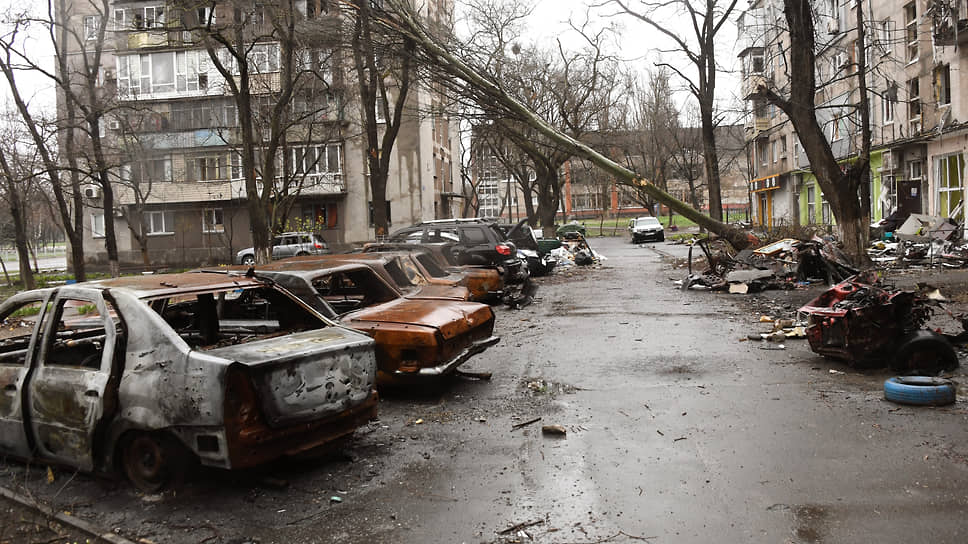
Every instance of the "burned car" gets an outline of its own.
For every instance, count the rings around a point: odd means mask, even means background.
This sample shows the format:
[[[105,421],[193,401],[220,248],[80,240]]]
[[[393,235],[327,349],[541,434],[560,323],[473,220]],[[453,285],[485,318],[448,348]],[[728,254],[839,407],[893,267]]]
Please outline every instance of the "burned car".
[[[472,357],[498,342],[500,338],[493,336],[494,314],[489,306],[474,302],[439,300],[424,300],[405,297],[371,268],[362,262],[324,263],[318,260],[290,259],[253,269],[252,274],[268,278],[284,287],[325,315],[337,319],[345,325],[370,335],[375,340],[379,383],[388,384],[414,378],[425,378],[451,374]]]
[[[109,472],[119,469],[139,488],[151,492],[172,483],[193,462],[229,470],[254,466],[283,456],[302,453],[346,435],[376,415],[374,341],[328,319],[281,288],[253,278],[184,273],[118,279],[30,291],[13,296],[0,306],[0,383],[5,390],[0,405],[0,450],[4,455],[76,467],[86,471]]]
[[[798,310],[810,320],[806,332],[811,348],[815,353],[842,360],[853,366],[869,367],[886,365],[897,371],[909,374],[935,374],[942,370],[949,370],[959,366],[957,355],[947,336],[924,328],[938,303],[919,292],[895,289],[881,284],[873,272],[855,275],[836,285]]]
[[[431,284],[464,286],[469,292],[471,301],[487,301],[501,296],[503,288],[503,283],[500,272],[495,267],[481,266],[460,266],[452,265],[443,256],[441,244],[414,245],[410,244],[378,243],[364,245],[363,252],[406,256],[427,282]]]

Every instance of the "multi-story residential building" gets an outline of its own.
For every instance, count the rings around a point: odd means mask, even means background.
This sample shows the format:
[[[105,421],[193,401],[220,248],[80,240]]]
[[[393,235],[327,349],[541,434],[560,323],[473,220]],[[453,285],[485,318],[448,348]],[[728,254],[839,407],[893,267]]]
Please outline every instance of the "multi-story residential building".
[[[90,61],[100,19],[109,18],[100,64],[99,85],[115,99],[102,124],[103,137],[112,144],[117,200],[114,210],[103,210],[99,188],[92,184],[85,189],[85,253],[94,264],[106,260],[103,240],[105,221],[115,221],[121,264],[142,264],[143,256],[127,221],[144,217],[150,263],[155,266],[227,262],[238,249],[252,245],[240,148],[239,113],[225,80],[194,30],[185,27],[183,9],[198,9],[197,21],[237,21],[239,1],[198,3],[198,7],[186,8],[187,2],[112,0],[107,14],[95,11],[94,3],[73,0],[57,17],[84,38],[69,42],[69,65],[76,68]],[[352,55],[312,24],[319,19],[342,17],[334,2],[323,0],[295,0],[298,39],[297,67],[312,66],[318,84],[297,89],[287,106],[290,121],[275,160],[277,187],[293,182],[298,188],[289,190],[286,220],[276,223],[279,230],[315,230],[335,249],[374,239],[364,131]],[[387,191],[391,227],[455,215],[460,206],[453,198],[453,161],[459,157],[453,121],[444,111],[440,90],[422,82],[411,86],[403,124],[392,152]],[[247,62],[255,94],[253,118],[266,119],[280,89],[280,45],[272,32],[254,32]],[[435,25],[452,24],[451,0],[421,3],[422,14]],[[252,1],[250,18],[267,28],[261,11],[266,4]],[[238,64],[223,50],[223,63],[239,77]],[[266,127],[255,136],[266,142],[270,130]],[[64,112],[63,96],[59,96],[59,112]]]
[[[968,40],[965,0],[879,0],[864,5],[866,53],[859,57],[855,3],[831,0],[818,5],[817,99],[817,115],[839,160],[850,161],[860,149],[860,117],[854,105],[859,104],[858,60],[867,60],[872,137],[870,188],[872,219],[876,220],[898,211],[928,213],[964,222],[965,156],[968,146],[968,60],[964,45]],[[834,220],[789,121],[779,110],[753,95],[761,81],[781,90],[789,81],[785,68],[783,51],[789,49],[789,37],[785,34],[782,7],[778,0],[756,0],[740,18],[739,25],[743,71],[743,91],[748,100],[747,134],[754,171],[750,183],[757,219],[762,224],[831,224]]]

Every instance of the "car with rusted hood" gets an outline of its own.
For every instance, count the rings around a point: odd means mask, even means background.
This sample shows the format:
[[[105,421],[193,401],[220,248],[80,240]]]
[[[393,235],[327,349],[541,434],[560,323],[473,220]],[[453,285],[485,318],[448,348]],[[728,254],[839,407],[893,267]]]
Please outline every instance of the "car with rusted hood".
[[[363,247],[362,253],[396,254],[407,258],[430,284],[459,285],[467,288],[473,301],[486,301],[500,299],[504,286],[501,274],[495,266],[455,266],[450,264],[439,251],[445,251],[441,244],[416,245],[401,243],[370,243]]]
[[[184,273],[119,278],[29,291],[11,297],[0,306],[0,388],[0,454],[97,472],[122,471],[139,488],[153,492],[175,481],[193,463],[225,469],[250,467],[287,455],[304,453],[350,433],[376,415],[377,395],[374,389],[376,366],[373,340],[330,319],[273,283],[251,277]]]
[[[451,374],[474,355],[482,352],[500,340],[493,334],[494,314],[490,307],[476,302],[416,299],[403,296],[398,290],[366,264],[356,261],[325,264],[318,260],[289,259],[253,268],[251,274],[270,279],[296,295],[322,313],[337,319],[345,325],[370,335],[376,342],[378,384],[390,384]]]
[[[354,253],[347,254],[301,257],[292,258],[291,261],[316,262],[329,266],[345,263],[362,263],[371,268],[388,283],[396,287],[406,298],[425,300],[469,300],[471,296],[470,291],[464,286],[453,284],[434,284],[426,280],[414,263],[408,258],[404,258],[400,255],[388,255],[376,253]]]

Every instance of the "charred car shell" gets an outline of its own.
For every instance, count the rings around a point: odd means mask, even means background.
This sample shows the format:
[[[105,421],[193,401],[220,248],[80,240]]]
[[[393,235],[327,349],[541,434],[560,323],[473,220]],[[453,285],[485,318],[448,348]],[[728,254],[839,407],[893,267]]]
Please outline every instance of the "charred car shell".
[[[140,488],[153,491],[169,484],[188,461],[228,469],[249,467],[286,455],[306,451],[350,433],[376,414],[374,341],[328,320],[283,290],[257,279],[193,274],[173,274],[119,279],[31,291],[9,298],[0,308],[5,327],[0,343],[0,381],[5,389],[4,402],[0,404],[0,448],[5,454],[96,471],[122,470]]]
[[[415,299],[404,297],[368,266],[360,262],[347,262],[327,266],[317,260],[290,259],[267,265],[252,272],[277,282],[325,315],[333,316],[345,325],[372,336],[376,342],[378,384],[388,384],[411,378],[425,378],[450,374],[474,355],[497,343],[500,339],[493,335],[494,315],[489,306],[475,302]]]

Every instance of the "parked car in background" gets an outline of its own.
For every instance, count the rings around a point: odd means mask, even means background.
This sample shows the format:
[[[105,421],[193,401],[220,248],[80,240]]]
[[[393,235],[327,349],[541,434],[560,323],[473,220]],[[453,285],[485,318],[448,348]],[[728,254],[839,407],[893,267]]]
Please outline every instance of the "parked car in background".
[[[0,454],[67,465],[88,471],[112,471],[118,466],[137,487],[153,492],[179,479],[186,466],[194,462],[226,469],[251,467],[280,457],[304,452],[348,434],[376,415],[374,341],[362,334],[339,325],[277,286],[257,278],[219,274],[184,273],[121,278],[31,291],[15,295],[0,305],[0,388]]]
[[[629,220],[628,230],[630,234],[632,243],[638,243],[646,241],[664,241],[664,228],[657,218],[650,216],[644,216]]]
[[[519,258],[515,244],[507,240],[505,235],[492,220],[476,219],[451,219],[424,222],[395,232],[389,238],[389,242],[424,243],[451,242],[452,261],[460,265],[494,265],[502,268],[505,284],[522,283],[529,277],[526,263]]]
[[[267,278],[281,285],[321,312],[356,330],[366,333],[376,341],[378,384],[388,384],[411,378],[427,378],[451,374],[470,358],[498,342],[499,338],[493,335],[494,315],[489,306],[474,302],[439,300],[423,300],[407,298],[366,264],[359,262],[328,263],[307,259],[291,259],[257,267],[252,271],[255,275]]]
[[[274,237],[272,241],[272,259],[278,259],[296,256],[329,254],[328,244],[316,234],[308,232],[286,232]],[[256,263],[254,247],[248,247],[236,253],[235,264],[252,265]]]

